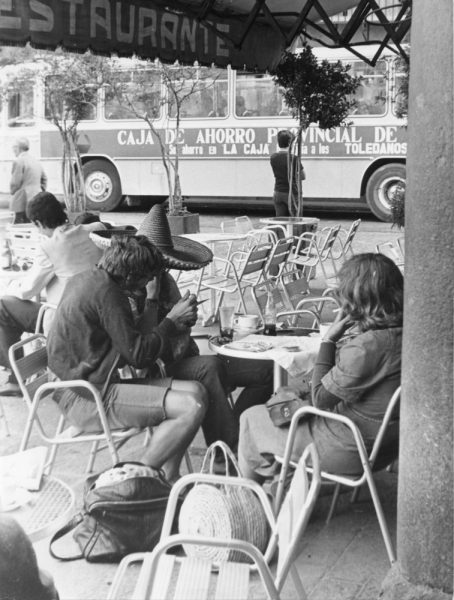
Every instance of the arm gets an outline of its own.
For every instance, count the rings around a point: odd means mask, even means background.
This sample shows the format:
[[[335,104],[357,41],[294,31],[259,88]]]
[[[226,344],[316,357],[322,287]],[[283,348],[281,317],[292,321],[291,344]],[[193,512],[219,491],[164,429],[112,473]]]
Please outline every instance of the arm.
[[[10,190],[11,194],[15,193],[22,187],[23,181],[23,172],[24,174],[23,162],[18,159],[12,164],[12,172],[10,182]]]
[[[55,274],[53,265],[44,251],[40,246],[37,252],[33,265],[29,271],[27,276],[21,283],[18,295],[21,298],[27,300],[39,295],[40,293],[47,285],[51,281]]]

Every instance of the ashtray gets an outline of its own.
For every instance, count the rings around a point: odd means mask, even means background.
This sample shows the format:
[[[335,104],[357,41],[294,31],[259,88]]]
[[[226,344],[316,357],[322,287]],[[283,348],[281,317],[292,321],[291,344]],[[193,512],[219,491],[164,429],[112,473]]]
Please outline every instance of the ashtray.
[[[227,337],[218,336],[214,336],[209,338],[209,342],[215,345],[221,346],[232,342],[232,339],[231,339]]]

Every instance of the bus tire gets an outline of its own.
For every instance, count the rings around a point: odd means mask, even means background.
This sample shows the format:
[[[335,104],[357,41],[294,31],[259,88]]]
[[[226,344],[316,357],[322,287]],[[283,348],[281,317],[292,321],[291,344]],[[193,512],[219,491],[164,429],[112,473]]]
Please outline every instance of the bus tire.
[[[83,166],[83,171],[85,186],[86,204],[87,210],[107,211],[111,211],[118,207],[122,199],[122,194],[120,178],[116,169],[110,162],[101,159],[97,159],[86,162]]]
[[[392,219],[390,199],[395,191],[398,184],[403,184],[405,189],[406,173],[406,168],[404,164],[398,163],[391,163],[381,167],[374,171],[367,182],[366,191],[366,200],[369,207],[373,214],[381,220],[389,223]]]

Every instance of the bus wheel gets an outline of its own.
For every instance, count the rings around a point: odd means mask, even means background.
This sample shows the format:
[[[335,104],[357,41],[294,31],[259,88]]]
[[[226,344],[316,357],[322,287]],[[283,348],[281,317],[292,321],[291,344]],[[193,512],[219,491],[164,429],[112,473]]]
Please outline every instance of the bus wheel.
[[[106,160],[93,160],[83,164],[83,169],[87,210],[112,211],[119,205],[122,199],[121,184],[118,174],[114,166]]]
[[[373,214],[381,220],[387,222],[391,221],[391,199],[396,192],[397,188],[401,186],[405,189],[406,175],[406,169],[404,164],[394,163],[380,167],[372,174],[367,183],[366,192],[366,200]]]

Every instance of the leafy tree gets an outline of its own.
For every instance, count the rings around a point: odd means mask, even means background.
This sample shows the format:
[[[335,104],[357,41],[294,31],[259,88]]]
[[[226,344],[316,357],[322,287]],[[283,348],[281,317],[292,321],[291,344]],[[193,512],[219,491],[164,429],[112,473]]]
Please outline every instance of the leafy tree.
[[[356,103],[352,97],[360,82],[360,78],[349,75],[350,65],[344,65],[339,61],[335,63],[331,63],[326,60],[318,62],[309,45],[305,44],[299,53],[286,52],[276,69],[274,79],[276,84],[281,87],[284,99],[293,116],[298,122],[298,129],[294,144],[298,155],[296,180],[298,185],[298,196],[295,202],[290,191],[289,198],[289,210],[291,215],[301,216],[303,208],[301,180],[299,171],[301,167],[301,153],[302,135],[311,123],[316,123],[321,129],[328,129],[345,124],[345,120],[351,109]],[[293,145],[288,152],[295,151]]]
[[[91,114],[95,108],[98,89],[103,85],[104,66],[106,59],[86,53],[82,55],[58,51],[53,52],[37,51],[26,48],[13,53],[4,50],[1,55],[0,64],[13,64],[18,67],[8,70],[1,80],[0,87],[0,95],[7,98],[16,93],[21,93],[26,86],[39,79],[44,82],[45,104],[45,115],[58,129],[62,142],[62,180],[65,204],[69,212],[85,211],[85,194],[81,160],[78,145],[78,126],[81,120]],[[37,114],[32,118],[39,118]]]
[[[184,213],[183,200],[179,170],[182,140],[181,118],[194,103],[202,106],[204,96],[210,87],[214,86],[218,75],[218,70],[194,66],[167,65],[157,61],[151,62],[140,60],[128,61],[127,72],[121,62],[112,60],[111,69],[108,79],[107,98],[115,99],[120,110],[125,110],[127,116],[141,119],[145,122],[159,146],[168,186],[169,215],[178,215]],[[167,121],[164,129],[158,128],[157,124],[164,106],[168,104]],[[161,95],[161,86],[164,86],[165,94]]]

